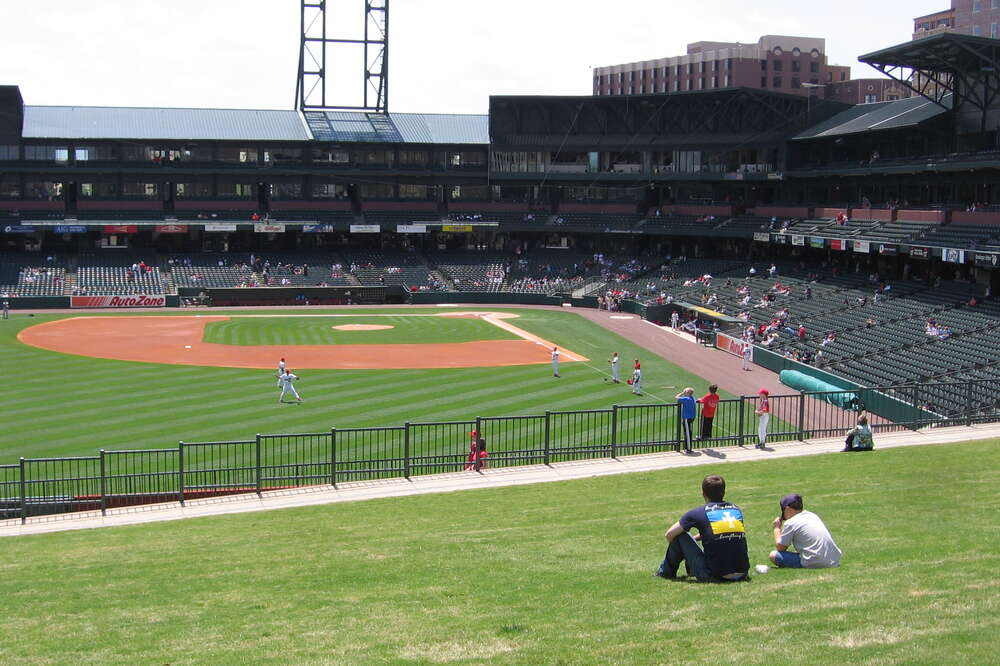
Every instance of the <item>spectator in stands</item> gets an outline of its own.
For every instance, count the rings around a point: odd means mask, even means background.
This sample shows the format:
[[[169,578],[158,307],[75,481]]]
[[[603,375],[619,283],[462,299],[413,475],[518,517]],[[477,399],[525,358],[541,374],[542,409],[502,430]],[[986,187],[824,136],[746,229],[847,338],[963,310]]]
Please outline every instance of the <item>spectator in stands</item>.
[[[797,335],[800,340],[804,340],[806,337],[806,328],[804,323],[800,323],[797,331]]]
[[[775,278],[778,274],[778,269],[776,265],[777,264],[772,263],[769,268],[768,270],[768,274],[770,278]]]

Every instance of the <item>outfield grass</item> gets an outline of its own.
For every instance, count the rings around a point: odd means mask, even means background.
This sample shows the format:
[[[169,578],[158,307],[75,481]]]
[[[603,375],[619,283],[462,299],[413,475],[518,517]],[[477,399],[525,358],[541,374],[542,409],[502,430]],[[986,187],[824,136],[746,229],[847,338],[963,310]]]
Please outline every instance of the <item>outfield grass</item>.
[[[4,663],[611,663],[884,664],[995,663],[995,638],[1000,628],[996,571],[1000,563],[1000,448],[995,441],[886,450],[864,455],[829,455],[698,467],[560,483],[381,500],[117,528],[5,539],[0,584],[6,618],[0,626],[0,660]],[[765,562],[778,497],[791,490],[803,493],[807,507],[823,517],[845,554],[840,569],[805,571],[775,570],[743,584],[711,585],[664,581],[650,576],[662,555],[664,529],[699,500],[701,477],[721,472],[729,483],[728,497],[745,508],[752,563]]]
[[[445,343],[457,343],[484,340],[517,340],[519,336],[479,319],[432,316],[411,316],[403,315],[319,317],[312,315],[277,319],[257,316],[235,317],[225,322],[211,322],[205,328],[204,342],[232,345],[315,345]],[[389,329],[364,331],[334,330],[334,326],[355,324],[389,326]],[[290,349],[288,353],[290,363],[294,363],[294,350]]]
[[[614,404],[635,404],[671,401],[679,388],[689,384],[702,389],[709,382],[650,353],[570,311],[506,309],[519,314],[515,325],[591,358],[589,363],[562,363],[562,379],[552,379],[549,365],[432,370],[302,370],[298,387],[306,402],[300,405],[279,405],[272,371],[151,364],[97,359],[57,353],[21,345],[15,335],[22,328],[68,315],[15,315],[0,325],[0,369],[9,380],[0,385],[0,404],[4,404],[4,424],[0,448],[0,463],[15,462],[19,456],[33,457],[95,454],[96,450],[171,447],[179,441],[246,439],[259,432],[325,432],[331,427],[397,426],[407,421],[462,420],[482,416],[536,414],[551,410],[607,408]],[[626,377],[633,358],[642,358],[645,396],[632,397],[627,386],[603,382],[612,351],[620,351]],[[441,308],[365,310],[366,315],[377,313],[410,315],[422,312],[440,314]],[[270,320],[267,327],[292,331],[301,319]],[[357,310],[329,310],[333,312],[357,314]],[[472,308],[495,312],[498,308]]]

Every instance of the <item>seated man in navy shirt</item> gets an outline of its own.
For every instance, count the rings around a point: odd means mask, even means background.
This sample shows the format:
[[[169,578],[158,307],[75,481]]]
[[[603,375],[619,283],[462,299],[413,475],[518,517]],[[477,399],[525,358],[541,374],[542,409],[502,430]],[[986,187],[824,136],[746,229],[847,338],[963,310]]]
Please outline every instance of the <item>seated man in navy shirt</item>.
[[[702,491],[707,504],[690,510],[668,529],[665,535],[669,544],[663,561],[654,576],[675,580],[680,563],[684,562],[689,576],[693,576],[700,582],[727,582],[747,579],[749,567],[747,544],[742,511],[737,505],[724,500],[725,482],[721,476],[711,474],[702,481]],[[698,535],[693,537],[687,533],[692,528],[698,529]],[[704,546],[704,552],[698,544],[699,539]]]

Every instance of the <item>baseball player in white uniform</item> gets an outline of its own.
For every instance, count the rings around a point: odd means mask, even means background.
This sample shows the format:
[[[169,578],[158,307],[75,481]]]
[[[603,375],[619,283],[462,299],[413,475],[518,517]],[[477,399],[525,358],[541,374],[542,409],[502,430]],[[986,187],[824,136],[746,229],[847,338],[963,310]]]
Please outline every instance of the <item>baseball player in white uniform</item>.
[[[750,342],[745,342],[742,351],[742,370],[747,371],[751,370],[753,350],[753,346]]]
[[[614,383],[620,383],[620,363],[619,354],[615,351],[613,355],[609,361],[611,368],[612,379]]]
[[[632,393],[636,395],[641,395],[641,368],[637,366],[633,369],[632,383]]]
[[[277,372],[275,376],[278,380],[277,385],[280,388],[282,384],[281,381],[281,377],[284,373],[286,368],[286,363],[285,358],[282,357],[279,361],[277,368]]]
[[[292,383],[300,378],[286,368],[279,378],[279,382],[281,385],[281,393],[279,397],[279,403],[284,402],[285,395],[289,392],[295,397],[296,401],[301,402],[302,398],[298,394]]]
[[[560,353],[557,348],[558,347],[553,347],[551,354],[551,362],[553,374],[554,377],[560,377],[559,370],[559,359]]]

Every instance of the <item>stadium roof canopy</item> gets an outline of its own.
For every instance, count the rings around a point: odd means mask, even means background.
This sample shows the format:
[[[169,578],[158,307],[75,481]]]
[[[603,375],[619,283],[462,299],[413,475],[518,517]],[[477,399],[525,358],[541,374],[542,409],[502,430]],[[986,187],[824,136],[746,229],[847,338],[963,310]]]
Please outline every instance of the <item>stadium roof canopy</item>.
[[[956,107],[969,103],[984,112],[991,106],[1000,85],[1000,40],[953,33],[942,33],[880,50],[859,57],[859,61],[866,63],[922,96],[943,107],[944,96],[950,93],[955,96],[951,106]]]
[[[794,136],[793,140],[815,139],[912,127],[945,113],[951,105],[952,95],[947,95],[943,101],[943,107],[922,97],[913,97],[901,100],[871,104],[856,105],[813,126]]]
[[[308,112],[269,110],[109,107],[25,106],[22,136],[27,139],[152,140],[179,141],[301,141],[439,144],[489,144],[487,115],[462,115],[397,113],[386,115],[358,112]]]

